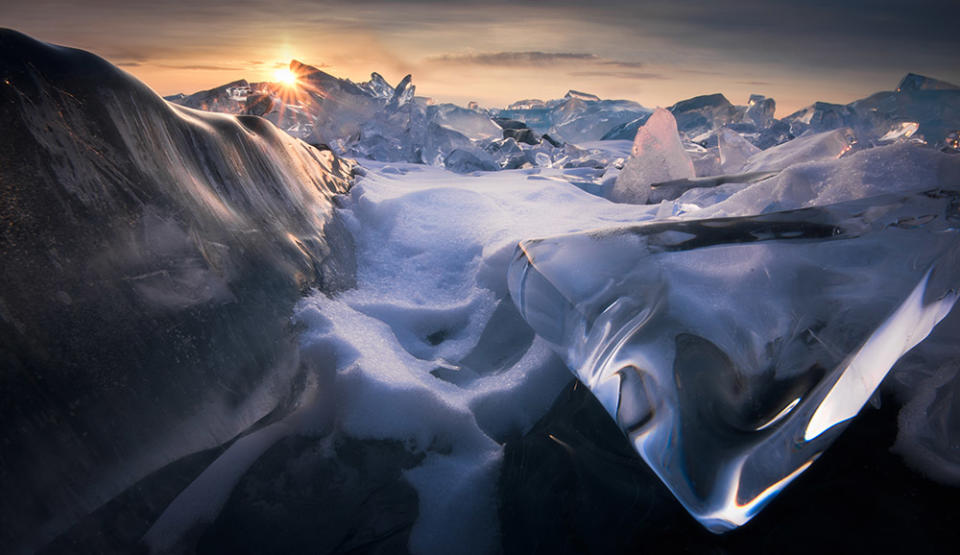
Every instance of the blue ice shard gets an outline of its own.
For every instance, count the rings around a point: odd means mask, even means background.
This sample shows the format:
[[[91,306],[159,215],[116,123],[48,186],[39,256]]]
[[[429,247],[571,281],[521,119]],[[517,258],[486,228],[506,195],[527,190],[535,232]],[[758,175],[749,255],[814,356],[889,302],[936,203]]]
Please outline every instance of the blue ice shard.
[[[819,207],[747,217],[692,221],[663,221],[525,241],[520,244],[509,271],[510,292],[527,322],[558,351],[579,379],[595,394],[638,452],[686,508],[704,527],[719,533],[744,524],[827,448],[867,401],[896,360],[924,338],[954,306],[960,286],[960,191],[937,190],[882,196]]]

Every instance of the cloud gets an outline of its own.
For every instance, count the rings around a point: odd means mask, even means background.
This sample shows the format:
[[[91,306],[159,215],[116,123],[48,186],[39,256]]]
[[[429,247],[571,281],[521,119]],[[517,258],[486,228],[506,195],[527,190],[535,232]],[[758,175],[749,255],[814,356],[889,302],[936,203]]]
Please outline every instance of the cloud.
[[[663,75],[650,72],[636,71],[647,66],[641,62],[607,59],[592,53],[578,52],[509,51],[498,52],[450,54],[429,58],[428,62],[447,64],[511,67],[534,67],[546,65],[573,64],[586,68],[594,68],[569,73],[570,76],[587,77],[617,77],[629,79],[664,79]]]
[[[646,66],[646,64],[639,62],[633,62],[613,60],[607,60],[600,62],[601,65],[610,66],[628,69],[638,69]]]
[[[633,71],[619,71],[597,70],[589,70],[585,71],[579,71],[569,72],[568,75],[572,77],[612,77],[621,79],[644,80],[659,80],[668,79],[670,78],[662,74],[649,72]]]
[[[528,66],[569,62],[593,62],[601,59],[592,53],[525,51],[506,51],[502,52],[450,54],[428,58],[429,62],[449,64],[463,64],[509,66]]]
[[[231,66],[196,64],[153,64],[154,66],[166,69],[194,70],[215,71],[239,71],[247,68]]]

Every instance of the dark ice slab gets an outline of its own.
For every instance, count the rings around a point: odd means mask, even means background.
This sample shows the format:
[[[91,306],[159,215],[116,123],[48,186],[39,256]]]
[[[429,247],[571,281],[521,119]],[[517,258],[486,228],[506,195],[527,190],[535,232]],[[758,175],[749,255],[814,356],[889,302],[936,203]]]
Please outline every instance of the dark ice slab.
[[[289,316],[294,303],[310,288],[333,290],[351,285],[354,269],[351,238],[336,217],[331,200],[348,189],[352,164],[294,139],[259,117],[204,113],[166,103],[143,84],[98,57],[82,51],[40,43],[12,30],[0,31],[0,349],[0,551],[33,550],[143,477],[185,456],[219,446],[278,406],[291,393],[299,367]]]

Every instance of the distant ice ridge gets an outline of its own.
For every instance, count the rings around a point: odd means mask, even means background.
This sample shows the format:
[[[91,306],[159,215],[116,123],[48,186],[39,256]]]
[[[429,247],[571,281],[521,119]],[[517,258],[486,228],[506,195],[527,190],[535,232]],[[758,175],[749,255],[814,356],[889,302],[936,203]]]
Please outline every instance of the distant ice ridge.
[[[465,108],[450,104],[434,104],[430,98],[416,96],[411,76],[406,76],[395,88],[376,72],[369,81],[357,84],[293,60],[290,67],[301,79],[293,90],[273,83],[234,82],[209,91],[167,98],[176,103],[217,111],[263,115],[291,134],[312,143],[327,145],[337,154],[387,162],[408,162],[443,167],[462,174],[536,167],[557,167],[573,170],[577,178],[571,180],[586,191],[621,202],[644,203],[672,199],[686,190],[759,179],[758,173],[778,171],[794,163],[843,156],[851,152],[907,141],[953,152],[960,148],[960,89],[948,83],[913,74],[906,76],[894,91],[882,92],[844,106],[820,102],[777,120],[775,99],[753,94],[744,105],[735,105],[721,94],[704,95],[680,101],[666,109],[675,122],[675,134],[693,167],[693,175],[667,166],[683,155],[646,149],[643,163],[637,156],[623,156],[618,142],[653,136],[660,145],[675,145],[675,141],[646,125],[654,111],[631,101],[602,99],[586,92],[570,91],[560,100],[520,100],[503,109],[480,109],[475,102]],[[667,165],[652,162],[659,156]]]

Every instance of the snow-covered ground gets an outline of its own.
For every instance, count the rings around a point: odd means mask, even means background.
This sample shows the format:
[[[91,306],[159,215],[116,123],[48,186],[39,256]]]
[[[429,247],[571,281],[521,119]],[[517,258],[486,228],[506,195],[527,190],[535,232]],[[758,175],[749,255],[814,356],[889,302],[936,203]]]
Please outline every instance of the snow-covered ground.
[[[542,416],[571,374],[543,340],[533,334],[512,303],[505,279],[519,240],[627,225],[657,219],[692,220],[704,213],[714,217],[748,215],[834,203],[888,193],[936,188],[942,178],[955,172],[953,157],[907,143],[852,153],[845,151],[795,165],[789,170],[760,181],[692,189],[679,198],[654,205],[616,204],[577,187],[578,169],[537,168],[459,175],[439,167],[360,160],[366,172],[340,210],[356,240],[358,268],[357,287],[332,297],[318,293],[300,303],[294,319],[306,328],[301,338],[303,355],[335,360],[336,374],[331,385],[338,424],[347,435],[365,439],[399,439],[426,459],[405,474],[420,496],[420,513],[410,540],[414,552],[493,551],[497,540],[496,486],[503,442],[526,431]]]
[[[623,223],[652,218],[656,207],[613,204],[569,184],[559,169],[516,170],[463,176],[432,166],[361,161],[369,173],[359,181],[344,212],[355,236],[358,252],[358,287],[332,298],[319,293],[301,303],[296,318],[308,327],[303,336],[304,352],[336,352],[336,405],[343,431],[358,438],[397,438],[427,455],[422,465],[407,473],[420,498],[420,516],[410,540],[416,552],[491,552],[497,545],[496,485],[504,440],[525,433],[543,414],[572,375],[519,316],[509,296],[505,276],[519,239],[590,229],[606,223]]]

